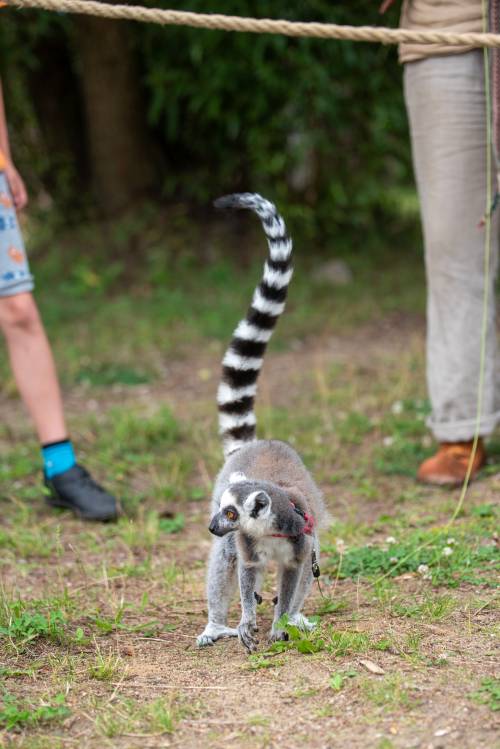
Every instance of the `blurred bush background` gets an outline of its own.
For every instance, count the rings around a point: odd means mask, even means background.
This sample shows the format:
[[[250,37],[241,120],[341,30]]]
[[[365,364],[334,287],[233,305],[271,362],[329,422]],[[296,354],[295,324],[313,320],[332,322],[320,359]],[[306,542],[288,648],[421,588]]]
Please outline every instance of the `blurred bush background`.
[[[54,346],[59,372],[65,387],[84,382],[109,384],[163,380],[170,361],[195,349],[218,354],[260,274],[265,247],[259,222],[247,214],[219,215],[211,206],[215,196],[239,190],[258,191],[278,203],[294,239],[296,271],[285,324],[272,347],[295,345],[297,341],[352,329],[374,319],[390,319],[386,335],[406,316],[422,318],[425,300],[418,217],[402,88],[396,47],[198,30],[105,20],[92,17],[4,8],[0,10],[0,66],[15,161],[29,188],[30,204],[21,219],[36,284],[36,296]],[[149,0],[149,4],[186,10],[349,24],[398,24],[398,8],[380,18],[377,2],[265,2],[261,0]],[[0,392],[15,392],[6,356],[0,356]]]
[[[32,198],[32,211],[58,210],[66,223],[87,218],[116,218],[145,198],[164,207],[184,205],[192,209],[209,207],[212,197],[234,190],[255,190],[274,198],[300,226],[300,232],[320,243],[327,236],[348,237],[360,232],[380,232],[381,225],[398,222],[410,212],[415,227],[415,205],[407,130],[396,47],[369,44],[289,38],[267,35],[235,34],[111,21],[84,16],[2,9],[0,27],[0,65],[16,162],[27,182]],[[397,24],[397,9],[380,19],[377,2],[313,0],[302,2],[251,0],[153,0],[150,5],[204,12],[350,24]]]

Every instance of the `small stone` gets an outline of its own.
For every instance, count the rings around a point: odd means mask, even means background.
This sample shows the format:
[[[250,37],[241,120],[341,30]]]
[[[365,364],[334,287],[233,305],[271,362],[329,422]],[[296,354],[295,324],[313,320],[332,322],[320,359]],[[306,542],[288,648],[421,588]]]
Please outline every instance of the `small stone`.
[[[447,727],[445,728],[436,730],[434,734],[435,737],[441,737],[446,735],[450,733],[451,732],[451,728]]]
[[[367,670],[374,674],[381,675],[385,674],[385,670],[374,662],[368,659],[361,659],[360,664],[364,666]]]
[[[391,412],[396,415],[401,414],[403,411],[403,405],[402,401],[397,401],[392,405],[391,410]]]
[[[339,259],[335,259],[319,266],[313,274],[312,277],[314,281],[326,283],[336,286],[342,286],[350,284],[353,280],[353,274],[347,263]]]

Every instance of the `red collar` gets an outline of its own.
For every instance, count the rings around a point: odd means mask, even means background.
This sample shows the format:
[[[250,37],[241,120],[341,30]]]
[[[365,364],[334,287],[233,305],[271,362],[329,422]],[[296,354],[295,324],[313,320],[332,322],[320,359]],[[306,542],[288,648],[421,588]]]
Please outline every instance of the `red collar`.
[[[299,508],[292,502],[290,503],[294,509],[294,511],[298,514],[304,518],[305,524],[299,533],[294,535],[277,533],[273,534],[267,534],[271,537],[280,538],[293,538],[299,535],[312,535],[314,528],[314,518],[303,511]]]

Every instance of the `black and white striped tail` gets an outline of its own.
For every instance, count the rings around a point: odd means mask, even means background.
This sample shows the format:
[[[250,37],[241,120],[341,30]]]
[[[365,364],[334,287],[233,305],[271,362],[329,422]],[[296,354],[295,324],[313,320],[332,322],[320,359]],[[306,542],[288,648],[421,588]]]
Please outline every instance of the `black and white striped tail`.
[[[254,410],[254,400],[257,388],[257,382],[266,347],[278,318],[284,310],[288,286],[293,272],[291,262],[292,242],[287,233],[285,223],[273,204],[257,194],[245,193],[226,196],[214,201],[217,208],[251,209],[261,218],[269,249],[269,256],[265,263],[263,277],[254,292],[251,304],[245,318],[239,322],[222,362],[222,379],[218,390],[219,428],[226,457],[246,443],[255,440],[256,421]]]

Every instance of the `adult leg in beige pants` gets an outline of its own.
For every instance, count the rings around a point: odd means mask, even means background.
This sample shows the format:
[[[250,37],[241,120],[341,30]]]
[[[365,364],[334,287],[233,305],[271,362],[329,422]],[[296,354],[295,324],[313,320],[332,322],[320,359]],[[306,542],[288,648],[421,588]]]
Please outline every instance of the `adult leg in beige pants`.
[[[484,282],[484,229],[477,226],[486,206],[486,113],[483,56],[482,50],[467,53],[433,57],[406,64],[404,74],[405,96],[410,125],[415,175],[419,194],[424,237],[427,284],[427,380],[432,409],[429,425],[441,445],[439,453],[420,467],[419,478],[434,483],[460,483],[464,478],[475,430],[480,363],[480,346]],[[492,256],[489,281],[488,325],[483,403],[480,426],[480,437],[490,435],[500,418],[499,371],[496,350],[494,283],[498,256],[498,210],[492,221]],[[481,439],[474,467],[474,472],[484,463],[485,455]]]

